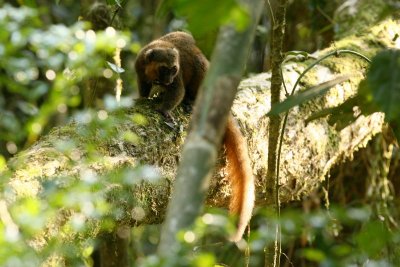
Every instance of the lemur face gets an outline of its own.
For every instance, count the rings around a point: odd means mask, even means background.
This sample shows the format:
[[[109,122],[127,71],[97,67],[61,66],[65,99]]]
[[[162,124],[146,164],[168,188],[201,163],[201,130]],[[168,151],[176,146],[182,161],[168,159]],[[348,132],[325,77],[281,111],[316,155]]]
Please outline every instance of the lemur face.
[[[173,48],[155,48],[153,49],[149,49],[145,54],[146,65],[145,68],[145,73],[148,78],[153,84],[166,86],[172,83],[177,75],[179,71],[179,53],[177,49]]]

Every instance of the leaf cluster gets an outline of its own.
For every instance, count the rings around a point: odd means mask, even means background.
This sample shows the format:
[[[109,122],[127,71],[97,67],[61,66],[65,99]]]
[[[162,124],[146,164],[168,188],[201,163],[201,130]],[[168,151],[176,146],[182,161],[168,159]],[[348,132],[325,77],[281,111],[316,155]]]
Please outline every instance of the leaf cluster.
[[[2,58],[0,65],[0,154],[7,155],[14,154],[22,147],[35,141],[40,134],[45,131],[48,123],[55,119],[55,116],[66,115],[69,109],[73,109],[81,105],[84,81],[96,77],[103,76],[104,71],[110,67],[106,65],[105,58],[113,54],[116,48],[126,48],[129,43],[127,35],[118,33],[112,28],[97,33],[87,29],[88,25],[79,22],[70,27],[63,25],[55,25],[45,26],[39,18],[40,14],[38,10],[25,7],[15,8],[6,4],[0,11],[0,53]],[[109,77],[114,80],[116,75]]]

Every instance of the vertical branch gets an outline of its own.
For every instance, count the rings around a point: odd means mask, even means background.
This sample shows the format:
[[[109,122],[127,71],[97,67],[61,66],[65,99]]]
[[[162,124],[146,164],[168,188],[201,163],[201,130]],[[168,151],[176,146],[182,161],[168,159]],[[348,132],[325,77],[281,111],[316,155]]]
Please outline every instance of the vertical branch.
[[[121,96],[123,88],[123,81],[122,81],[120,73],[118,73],[118,77],[116,83],[115,92],[116,100],[119,104]],[[115,53],[113,59],[117,67],[121,68],[121,48],[116,48]]]
[[[226,27],[221,30],[211,62],[211,66],[202,85],[194,110],[192,126],[183,148],[182,158],[178,168],[177,175],[171,200],[169,204],[158,250],[159,255],[166,257],[175,255],[179,247],[179,243],[176,238],[178,232],[192,225],[195,219],[199,215],[208,187],[208,182],[215,164],[222,138],[226,128],[226,123],[247,58],[251,43],[262,8],[263,0],[243,0],[249,11],[249,24],[244,31],[239,32],[232,27]]]
[[[287,0],[279,0],[275,9],[271,40],[271,62],[272,66],[271,87],[271,106],[281,101],[280,98],[283,78],[281,74],[281,65],[283,60],[282,49],[284,37],[285,23],[285,17],[287,2]],[[279,179],[277,176],[277,169],[278,171],[277,161],[278,157],[277,152],[279,136],[279,132],[281,123],[281,118],[278,114],[277,116],[271,116],[270,119],[269,130],[268,167],[266,183],[266,195],[267,203],[271,203],[278,217],[279,217],[280,208],[278,187],[279,189]],[[271,246],[266,249],[265,266],[279,266],[280,251],[279,232],[280,232],[279,225],[276,226],[276,238],[274,246]]]
[[[116,232],[104,234],[98,239],[99,243],[98,251],[95,251],[97,254],[94,260],[94,267],[127,267],[131,266],[129,258],[129,228],[126,229],[123,229],[127,232],[121,237],[120,233]]]
[[[91,27],[94,31],[103,30],[107,28],[111,23],[111,10],[107,4],[90,1],[84,1],[82,15],[85,19],[91,23]],[[108,92],[109,88],[112,88],[112,84],[111,81],[103,77],[91,77],[85,81],[85,87],[82,89],[84,90],[82,96],[84,108],[92,108],[97,106],[97,100],[102,98],[104,94]]]

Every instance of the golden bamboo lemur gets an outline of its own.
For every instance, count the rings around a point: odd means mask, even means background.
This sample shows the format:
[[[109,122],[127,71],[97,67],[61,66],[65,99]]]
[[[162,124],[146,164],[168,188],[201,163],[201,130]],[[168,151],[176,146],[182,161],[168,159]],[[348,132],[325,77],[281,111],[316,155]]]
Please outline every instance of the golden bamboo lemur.
[[[173,32],[162,37],[146,45],[138,54],[135,64],[135,69],[137,73],[138,85],[139,93],[141,97],[149,97],[153,85],[161,86],[164,90],[161,105],[156,109],[169,119],[172,119],[170,112],[175,108],[183,101],[193,103],[209,65],[208,61],[196,45],[193,37],[187,33],[181,32]],[[232,188],[232,195],[230,205],[230,212],[239,216],[238,229],[234,236],[230,238],[233,242],[240,240],[251,217],[252,211],[254,204],[254,179],[248,154],[246,142],[232,115],[230,115],[228,121],[224,139],[228,164],[228,175]]]

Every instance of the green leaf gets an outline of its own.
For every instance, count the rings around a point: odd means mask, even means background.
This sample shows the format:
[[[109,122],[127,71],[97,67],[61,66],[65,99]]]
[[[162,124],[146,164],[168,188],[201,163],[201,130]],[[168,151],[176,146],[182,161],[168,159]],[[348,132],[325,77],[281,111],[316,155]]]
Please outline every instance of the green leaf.
[[[362,99],[359,95],[355,95],[336,107],[325,109],[318,112],[314,114],[309,118],[306,119],[306,123],[310,122],[312,119],[316,119],[320,117],[329,115],[328,123],[331,125],[335,125],[336,130],[339,131],[343,129],[352,123],[358,118],[355,116],[354,107],[358,106],[362,103]]]
[[[6,162],[5,158],[1,155],[0,156],[0,172],[4,171],[6,168]]]
[[[17,101],[17,105],[20,110],[26,114],[32,116],[36,115],[38,112],[38,108],[34,105],[25,101],[19,100],[21,101]]]
[[[344,75],[346,76],[341,76],[330,81],[321,84],[311,88],[289,97],[282,102],[277,104],[273,105],[270,111],[266,116],[277,115],[287,111],[293,107],[304,103],[309,100],[321,95],[325,94],[330,88],[336,85],[349,79],[349,75]]]
[[[107,5],[112,5],[116,4],[116,1],[114,0],[106,0]]]
[[[119,74],[123,73],[125,70],[122,68],[118,66],[117,65],[107,61],[108,66],[115,72]]]
[[[215,265],[215,260],[214,255],[213,255],[209,253],[202,253],[204,254],[200,254],[195,257],[193,266],[200,267],[214,267]]]
[[[359,247],[364,251],[371,257],[376,257],[387,248],[386,246],[390,239],[390,232],[382,222],[377,221],[373,221],[367,223],[359,233],[354,237]]]
[[[367,75],[366,85],[371,91],[373,99],[372,99],[385,114],[387,120],[390,121],[400,118],[400,50],[384,50],[376,55],[373,59]]]
[[[289,51],[285,53],[285,57],[284,61],[286,62],[293,61],[304,61],[310,58],[316,59],[316,57],[304,51],[299,51],[293,50],[295,51]]]
[[[121,8],[122,7],[121,2],[120,0],[108,0],[106,1],[108,5],[115,5]]]
[[[307,259],[311,261],[318,262],[322,262],[326,257],[325,253],[323,251],[315,249],[307,248],[302,250],[302,255]]]
[[[36,8],[37,6],[36,1],[34,0],[26,0],[22,1],[23,5],[33,8]]]
[[[188,20],[189,30],[196,36],[201,36],[219,28],[221,25],[232,24],[239,30],[243,30],[248,25],[249,19],[247,9],[239,4],[234,0],[222,0],[218,1],[218,4],[213,0],[191,1],[193,0],[166,0],[161,5],[158,11],[159,16],[167,13],[165,12],[172,9],[176,11],[177,15]]]

